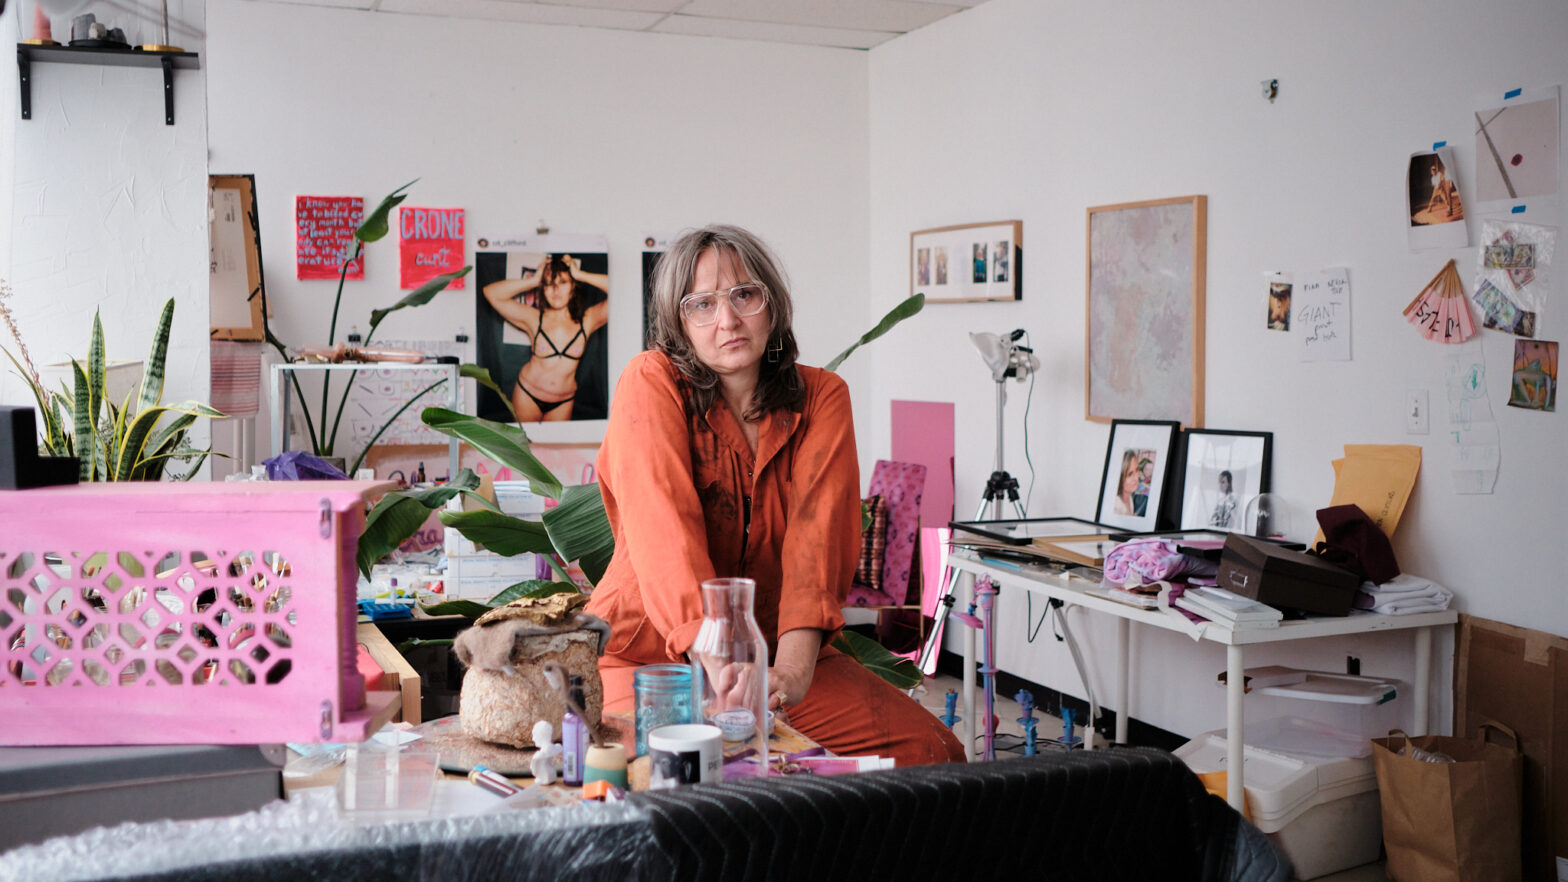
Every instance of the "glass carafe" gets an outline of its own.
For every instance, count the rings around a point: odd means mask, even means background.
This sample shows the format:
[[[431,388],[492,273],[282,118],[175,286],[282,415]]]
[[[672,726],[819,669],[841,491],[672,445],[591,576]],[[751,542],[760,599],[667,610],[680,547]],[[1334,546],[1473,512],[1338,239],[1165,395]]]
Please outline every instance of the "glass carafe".
[[[703,621],[689,653],[693,675],[693,693],[698,712],[705,721],[721,728],[726,755],[741,753],[747,748],[754,752],[757,762],[735,767],[752,773],[767,769],[768,648],[753,614],[754,580],[746,578],[718,578],[702,582]],[[726,778],[736,774],[727,767]]]

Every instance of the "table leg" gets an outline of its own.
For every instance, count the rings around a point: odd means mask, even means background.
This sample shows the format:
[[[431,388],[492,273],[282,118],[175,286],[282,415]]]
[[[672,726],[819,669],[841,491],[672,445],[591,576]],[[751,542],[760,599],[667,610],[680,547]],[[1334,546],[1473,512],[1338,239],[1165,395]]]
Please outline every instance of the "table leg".
[[[1431,671],[1432,629],[1427,627],[1415,628],[1415,655],[1414,714],[1411,735],[1422,735],[1427,733],[1429,722],[1429,691]]]
[[[1129,687],[1130,647],[1131,620],[1118,617],[1117,699],[1117,717],[1114,736],[1116,744],[1127,744],[1130,715]],[[1086,734],[1085,743],[1090,747],[1093,743],[1092,732],[1093,720]]]
[[[1238,811],[1242,811],[1244,803],[1244,784],[1243,777],[1244,755],[1244,720],[1243,715],[1244,677],[1243,650],[1241,645],[1227,645],[1227,729],[1226,734],[1227,802]]]
[[[963,674],[962,693],[964,712],[960,727],[960,737],[970,760],[976,759],[974,741],[975,723],[977,714],[975,681],[977,670],[975,654],[976,646],[976,628],[965,626],[963,640]],[[963,609],[967,611],[975,603],[975,575],[961,570],[954,576],[961,581],[954,592],[960,603],[965,603]]]

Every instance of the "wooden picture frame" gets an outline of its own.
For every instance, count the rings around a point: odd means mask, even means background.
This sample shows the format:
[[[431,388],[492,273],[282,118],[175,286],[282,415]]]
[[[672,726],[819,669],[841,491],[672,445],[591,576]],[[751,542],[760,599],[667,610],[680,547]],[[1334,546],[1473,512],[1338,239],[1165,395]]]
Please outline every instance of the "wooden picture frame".
[[[1181,465],[1182,484],[1179,525],[1183,530],[1199,529],[1244,533],[1246,505],[1251,499],[1271,489],[1272,433],[1205,429],[1189,429],[1183,433]]]
[[[210,313],[210,338],[216,340],[261,341],[265,338],[263,316],[264,290],[257,215],[254,175],[209,175]]]
[[[1206,221],[1206,196],[1199,195],[1087,208],[1086,381],[1086,419],[1105,423],[1120,418],[1173,420],[1187,427],[1203,425]]]
[[[1094,521],[1135,532],[1148,532],[1170,528],[1173,520],[1169,515],[1172,483],[1177,474],[1174,461],[1180,427],[1175,421],[1135,420],[1114,420],[1111,427]],[[1136,477],[1136,485],[1123,490],[1124,482]]]
[[[910,248],[910,294],[924,294],[928,302],[964,302],[1015,301],[1021,299],[1022,253],[1021,242],[1022,220],[1003,221],[951,226],[912,232]]]

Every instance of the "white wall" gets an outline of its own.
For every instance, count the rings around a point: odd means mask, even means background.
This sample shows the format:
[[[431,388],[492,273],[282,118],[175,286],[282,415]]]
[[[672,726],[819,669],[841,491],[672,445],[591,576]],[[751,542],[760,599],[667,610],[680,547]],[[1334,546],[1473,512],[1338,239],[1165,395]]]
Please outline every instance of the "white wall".
[[[175,126],[165,125],[162,75],[160,69],[43,63],[32,66],[32,120],[15,120],[16,66],[8,63],[0,138],[6,170],[0,173],[0,203],[7,228],[0,232],[0,275],[12,282],[15,318],[36,365],[87,357],[94,309],[101,315],[109,359],[145,359],[163,303],[172,296],[177,302],[166,365],[165,402],[209,399],[207,198],[205,70],[175,71]],[[201,52],[202,6],[170,3],[183,49]],[[34,401],[8,363],[0,375],[0,402],[32,405]],[[98,10],[99,19],[124,27],[133,43],[154,38],[121,12]],[[8,3],[3,31],[12,34],[20,7]],[[69,22],[55,21],[56,38],[69,34]],[[204,420],[193,434],[193,443],[205,444]],[[15,352],[9,333],[0,333],[0,344]]]
[[[1421,338],[1399,312],[1449,258],[1457,258],[1464,279],[1473,276],[1475,248],[1409,253],[1402,221],[1403,176],[1408,155],[1445,139],[1458,150],[1462,187],[1473,173],[1472,112],[1513,88],[1568,82],[1568,6],[1557,0],[1513,0],[1500,4],[1311,2],[1174,5],[1152,0],[1083,3],[992,0],[870,51],[871,275],[874,307],[885,308],[907,292],[908,232],[948,224],[1023,218],[1026,261],[1021,303],[932,306],[874,359],[872,410],[898,397],[958,402],[957,508],[969,514],[994,463],[992,384],[964,332],[1026,328],[1044,365],[1034,395],[1028,447],[1040,475],[1032,515],[1093,515],[1108,427],[1084,420],[1085,210],[1089,206],[1191,194],[1208,195],[1206,426],[1274,432],[1273,488],[1290,503],[1290,533],[1308,540],[1334,486],[1330,462],[1346,443],[1410,443],[1424,447],[1420,480],[1394,542],[1402,567],[1452,585],[1465,612],[1557,633],[1568,633],[1567,569],[1568,477],[1560,463],[1565,416],[1506,408],[1513,338],[1483,330],[1489,394],[1502,434],[1502,469],[1494,495],[1456,496],[1447,473],[1455,456],[1443,442],[1442,347]],[[1262,271],[1348,265],[1353,287],[1352,362],[1300,364],[1290,336],[1265,330]],[[1185,734],[1216,726],[1224,709],[1213,680],[1224,654],[1166,634],[1137,635],[1145,665],[1135,687],[1134,715]],[[1289,661],[1342,669],[1344,654],[1361,655],[1366,673],[1409,678],[1408,639],[1335,640],[1303,650],[1251,652],[1248,664]],[[1081,695],[1064,651],[1024,645],[1024,599],[1003,595],[1002,667]],[[1432,390],[1433,434],[1406,435],[1399,408],[1407,377]],[[1007,468],[1024,478],[1021,387],[1010,386]],[[1091,624],[1086,632],[1107,672],[1114,632]],[[1566,327],[1558,305],[1543,316],[1542,337],[1561,340]],[[1528,219],[1557,226],[1562,212],[1536,204]],[[1260,79],[1280,78],[1277,104],[1260,98]]]
[[[597,233],[609,238],[611,280],[610,368],[612,377],[640,347],[642,237],[717,222],[739,223],[759,233],[779,251],[795,285],[797,328],[805,363],[822,364],[866,326],[866,55],[856,51],[612,31],[355,12],[229,0],[210,0],[208,9],[213,55],[210,84],[212,171],[256,174],[266,280],[280,338],[292,345],[325,341],[335,281],[297,281],[294,266],[294,198],[298,195],[363,195],[368,208],[393,188],[417,176],[408,205],[465,207],[470,260],[477,236],[530,234],[542,218],[557,233]],[[449,337],[460,327],[475,328],[472,280],[463,292],[447,292],[425,307],[394,314],[377,330],[378,339]],[[338,334],[399,298],[395,236],[367,250],[366,280],[347,285]],[[597,439],[603,425],[529,427],[536,441]],[[860,357],[842,371],[852,382],[870,368]]]

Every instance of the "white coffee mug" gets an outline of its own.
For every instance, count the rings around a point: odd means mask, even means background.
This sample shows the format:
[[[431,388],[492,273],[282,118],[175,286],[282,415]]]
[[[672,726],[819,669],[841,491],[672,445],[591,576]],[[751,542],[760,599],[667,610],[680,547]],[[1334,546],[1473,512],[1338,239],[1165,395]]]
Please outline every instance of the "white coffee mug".
[[[647,739],[651,764],[649,789],[671,788],[684,784],[722,781],[722,731],[716,726],[705,724],[677,724],[658,727],[649,732]]]

